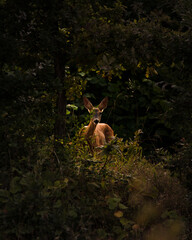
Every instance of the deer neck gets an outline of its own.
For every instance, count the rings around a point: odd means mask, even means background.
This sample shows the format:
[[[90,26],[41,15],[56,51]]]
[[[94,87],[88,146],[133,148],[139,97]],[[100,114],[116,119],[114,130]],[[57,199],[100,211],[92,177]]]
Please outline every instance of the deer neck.
[[[91,120],[86,130],[86,137],[89,137],[93,136],[96,128],[96,124]]]

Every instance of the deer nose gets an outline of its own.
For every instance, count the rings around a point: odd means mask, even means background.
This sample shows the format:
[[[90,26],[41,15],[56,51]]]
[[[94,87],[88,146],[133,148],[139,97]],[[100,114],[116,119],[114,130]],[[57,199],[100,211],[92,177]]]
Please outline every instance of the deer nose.
[[[98,119],[95,119],[94,122],[96,125],[100,122],[99,121]]]

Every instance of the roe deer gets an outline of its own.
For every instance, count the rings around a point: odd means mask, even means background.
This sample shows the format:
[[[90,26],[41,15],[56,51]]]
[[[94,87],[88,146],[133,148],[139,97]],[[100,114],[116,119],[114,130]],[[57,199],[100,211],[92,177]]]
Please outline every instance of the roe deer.
[[[105,97],[98,106],[99,107],[93,107],[92,103],[89,101],[87,97],[83,97],[83,100],[85,108],[86,108],[91,115],[91,119],[88,126],[84,126],[82,130],[82,134],[85,138],[87,141],[90,148],[92,155],[95,147],[99,147],[107,143],[114,138],[114,133],[112,129],[109,125],[104,123],[100,123],[101,117],[103,110],[107,107],[108,101],[108,97]]]

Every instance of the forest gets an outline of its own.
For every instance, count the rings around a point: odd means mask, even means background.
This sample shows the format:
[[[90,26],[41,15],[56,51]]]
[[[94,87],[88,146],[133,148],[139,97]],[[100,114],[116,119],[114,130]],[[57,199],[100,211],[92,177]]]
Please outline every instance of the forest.
[[[192,57],[192,0],[67,0],[0,0],[0,20],[0,145],[1,149],[0,174],[0,239],[7,240],[192,240]],[[82,102],[85,95],[95,107],[107,96],[109,106],[103,111],[101,122],[107,124],[114,130],[115,138],[91,153],[85,137],[80,134],[82,127],[90,123],[90,115]]]

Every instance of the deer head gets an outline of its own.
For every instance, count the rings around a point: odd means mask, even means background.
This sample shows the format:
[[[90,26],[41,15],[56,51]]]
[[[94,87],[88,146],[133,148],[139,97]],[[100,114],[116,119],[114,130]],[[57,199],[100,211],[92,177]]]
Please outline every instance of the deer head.
[[[87,97],[83,97],[83,100],[85,108],[86,108],[91,115],[91,120],[96,126],[101,120],[101,118],[103,110],[107,107],[108,101],[108,97],[105,97],[98,106],[99,107],[93,107],[92,103],[89,101]]]

